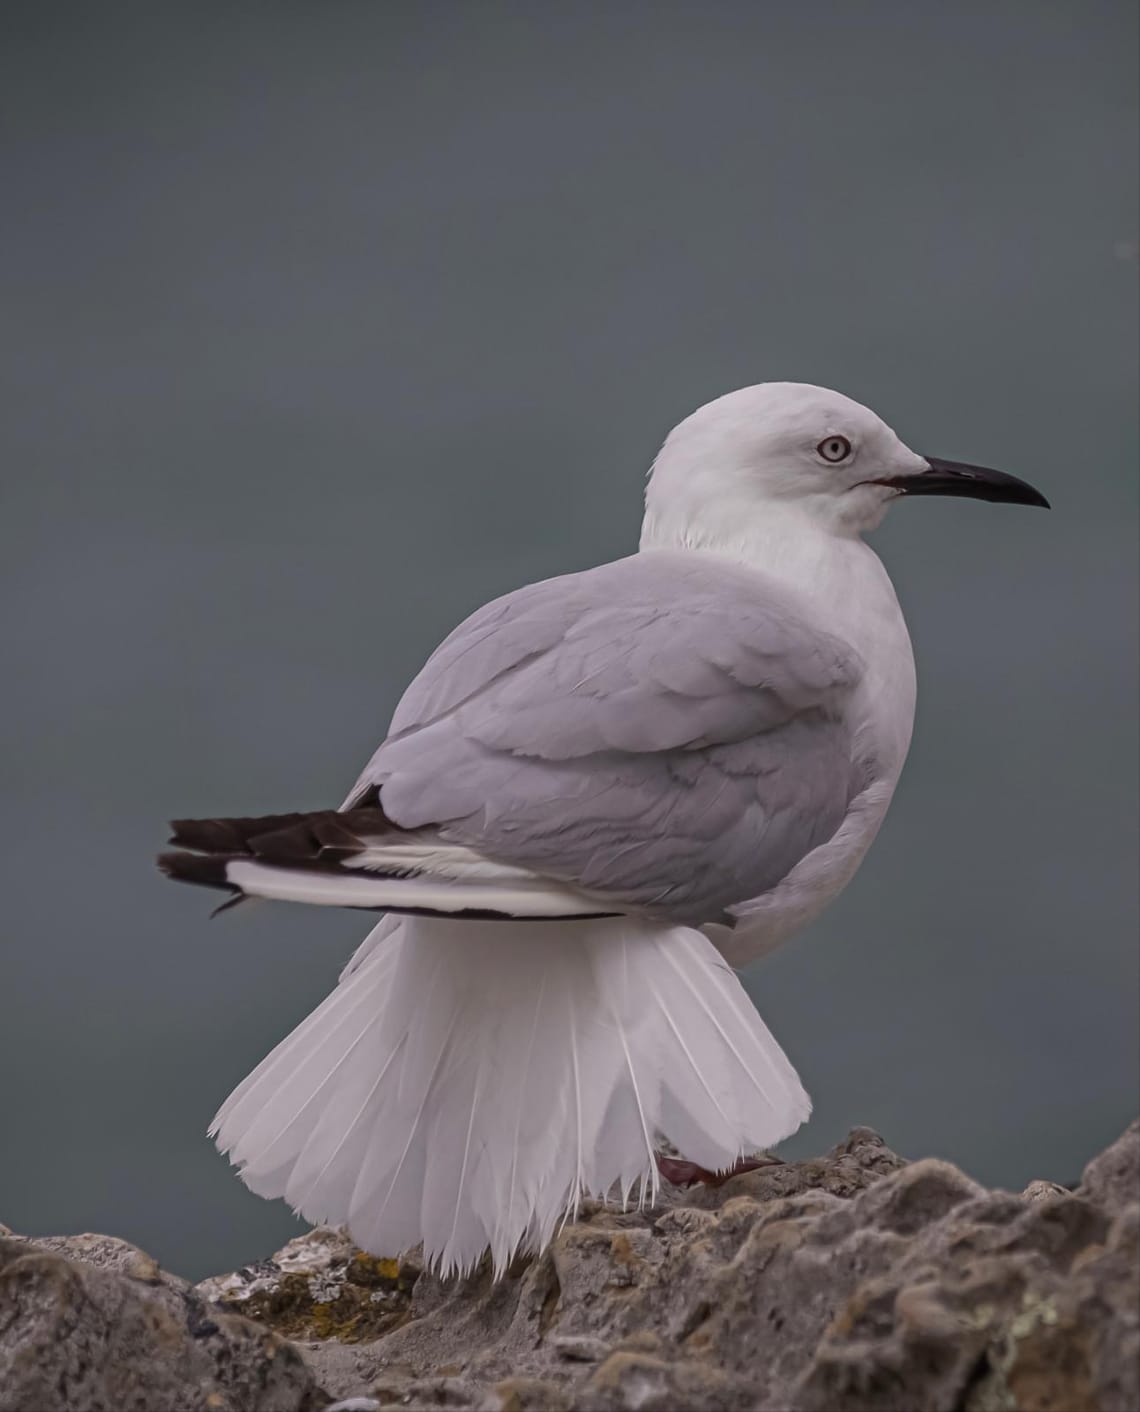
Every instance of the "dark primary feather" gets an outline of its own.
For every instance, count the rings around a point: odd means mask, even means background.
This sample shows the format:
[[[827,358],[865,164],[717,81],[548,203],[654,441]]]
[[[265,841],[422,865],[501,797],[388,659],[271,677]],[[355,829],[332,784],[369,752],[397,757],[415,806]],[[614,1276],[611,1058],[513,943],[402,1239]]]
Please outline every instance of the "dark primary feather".
[[[240,894],[241,889],[228,881],[226,875],[226,864],[243,855],[237,854],[225,854],[207,855],[189,852],[167,852],[158,855],[157,862],[160,871],[173,880],[220,889],[235,894]]]
[[[324,810],[264,816],[173,820],[170,842],[185,851],[162,853],[157,861],[161,870],[174,880],[239,891],[226,877],[226,864],[253,859],[273,866],[336,872],[344,860],[385,838],[395,839],[406,835],[371,798],[366,805],[345,811]]]

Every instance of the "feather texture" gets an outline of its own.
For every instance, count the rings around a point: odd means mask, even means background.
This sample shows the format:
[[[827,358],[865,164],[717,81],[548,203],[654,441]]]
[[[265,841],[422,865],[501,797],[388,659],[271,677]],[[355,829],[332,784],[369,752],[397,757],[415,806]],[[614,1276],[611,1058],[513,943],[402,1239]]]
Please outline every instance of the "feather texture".
[[[444,1274],[471,1269],[489,1246],[497,1275],[520,1249],[541,1249],[584,1195],[650,1198],[656,1191],[655,1143],[664,1136],[696,1163],[715,1170],[786,1136],[805,1119],[811,1107],[794,1071],[712,945],[699,932],[627,918],[511,923],[387,917],[358,951],[333,994],[271,1054],[222,1107],[212,1130],[255,1192],[284,1197],[310,1221],[348,1224],[357,1242],[375,1253],[390,1256],[423,1240],[426,1258]]]
[[[190,819],[174,821],[171,841],[181,850],[160,855],[159,866],[172,878],[249,897],[370,910],[418,912],[481,917],[567,917],[612,915],[613,908],[579,889],[519,867],[497,862],[466,846],[445,844],[430,832],[401,831],[375,804],[341,812],[325,810],[255,818]]]
[[[602,912],[636,912],[687,925],[722,920],[728,907],[774,887],[804,856],[833,835],[865,779],[865,761],[852,737],[849,707],[864,672],[861,656],[827,630],[806,601],[761,571],[691,553],[656,550],[520,589],[473,614],[437,650],[402,697],[388,733],[345,802],[349,814],[377,800],[389,825],[442,845],[465,845],[482,857],[581,889],[602,903]]]

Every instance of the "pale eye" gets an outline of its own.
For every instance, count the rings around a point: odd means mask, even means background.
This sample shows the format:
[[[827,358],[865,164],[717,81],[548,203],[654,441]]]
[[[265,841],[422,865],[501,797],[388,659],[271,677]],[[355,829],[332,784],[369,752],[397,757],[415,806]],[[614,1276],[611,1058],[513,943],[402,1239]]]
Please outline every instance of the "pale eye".
[[[839,463],[845,460],[851,455],[852,449],[851,442],[845,437],[838,434],[827,438],[820,442],[816,448],[819,455],[826,461],[833,463]]]

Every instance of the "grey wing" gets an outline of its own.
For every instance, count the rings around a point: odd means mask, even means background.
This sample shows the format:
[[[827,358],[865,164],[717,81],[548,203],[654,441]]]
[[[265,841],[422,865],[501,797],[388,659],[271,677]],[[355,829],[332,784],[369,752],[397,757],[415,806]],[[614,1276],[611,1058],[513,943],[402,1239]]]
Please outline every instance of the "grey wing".
[[[494,861],[532,870],[623,906],[678,920],[710,921],[778,883],[804,855],[835,832],[861,782],[844,708],[862,666],[849,646],[810,623],[800,605],[755,572],[692,553],[654,551],[520,590],[485,607],[460,626],[434,654],[397,707],[390,731],[348,798],[350,803],[375,786],[386,815],[403,828],[433,828],[445,841],[464,844]]]

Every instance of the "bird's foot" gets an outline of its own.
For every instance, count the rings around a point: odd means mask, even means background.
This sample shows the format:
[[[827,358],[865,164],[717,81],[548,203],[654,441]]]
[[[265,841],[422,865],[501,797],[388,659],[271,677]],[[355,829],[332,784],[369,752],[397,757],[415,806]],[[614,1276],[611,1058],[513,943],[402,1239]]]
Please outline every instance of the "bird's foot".
[[[765,1153],[751,1158],[741,1158],[728,1169],[714,1172],[688,1160],[656,1154],[656,1163],[661,1176],[672,1185],[687,1188],[699,1183],[718,1188],[730,1178],[743,1173],[776,1165],[783,1165],[782,1159]]]

